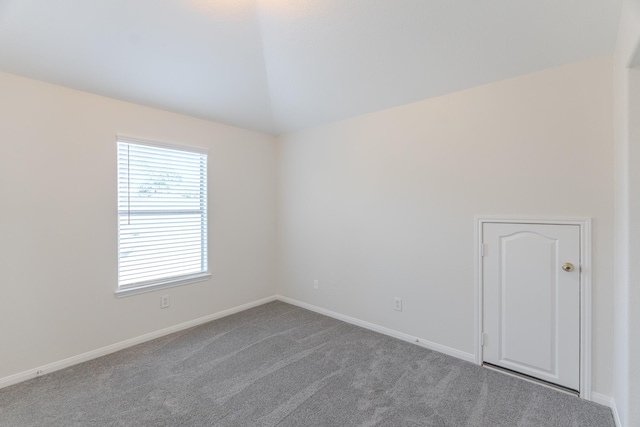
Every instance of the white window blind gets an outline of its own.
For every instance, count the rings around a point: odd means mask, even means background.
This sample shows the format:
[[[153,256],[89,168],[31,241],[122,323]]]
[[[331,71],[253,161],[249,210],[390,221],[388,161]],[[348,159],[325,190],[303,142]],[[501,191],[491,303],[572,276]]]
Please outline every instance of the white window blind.
[[[118,159],[118,217],[119,229],[118,284],[119,290],[163,285],[200,276],[208,271],[207,260],[207,154],[190,148],[185,149],[130,141],[119,138],[117,143]]]

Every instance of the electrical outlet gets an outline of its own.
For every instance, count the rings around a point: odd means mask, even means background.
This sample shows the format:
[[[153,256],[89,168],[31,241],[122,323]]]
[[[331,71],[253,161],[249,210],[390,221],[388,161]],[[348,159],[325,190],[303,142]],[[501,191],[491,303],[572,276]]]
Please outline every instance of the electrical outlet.
[[[314,280],[313,283],[313,288],[317,290],[318,288],[319,290],[319,282],[318,280]]]
[[[394,298],[394,310],[398,311],[402,311],[402,299],[400,298]]]
[[[170,305],[169,295],[165,295],[161,296],[161,309],[168,308]]]

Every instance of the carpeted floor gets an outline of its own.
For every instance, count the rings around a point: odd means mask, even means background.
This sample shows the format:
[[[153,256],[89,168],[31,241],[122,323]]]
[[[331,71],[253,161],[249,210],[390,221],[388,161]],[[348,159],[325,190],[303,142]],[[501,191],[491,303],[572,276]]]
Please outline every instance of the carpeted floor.
[[[608,408],[502,374],[392,338],[280,302],[272,302],[219,320],[0,390],[0,426],[12,426],[353,426],[516,426],[611,427],[615,425]]]

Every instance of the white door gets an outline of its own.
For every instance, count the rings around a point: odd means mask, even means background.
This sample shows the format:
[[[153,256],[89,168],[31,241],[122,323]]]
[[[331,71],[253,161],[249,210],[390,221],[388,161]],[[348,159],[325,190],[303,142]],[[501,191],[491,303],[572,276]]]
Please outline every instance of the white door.
[[[580,226],[574,225],[495,223],[483,223],[483,362],[514,371],[571,389],[579,391],[580,361]]]

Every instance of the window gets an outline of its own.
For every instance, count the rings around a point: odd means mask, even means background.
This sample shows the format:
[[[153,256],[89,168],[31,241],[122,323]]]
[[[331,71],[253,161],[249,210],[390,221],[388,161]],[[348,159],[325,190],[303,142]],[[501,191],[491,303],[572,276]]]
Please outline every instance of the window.
[[[207,155],[205,150],[147,142],[119,137],[117,142],[118,162],[118,295],[137,293],[162,287],[175,286],[209,278],[207,262]]]

